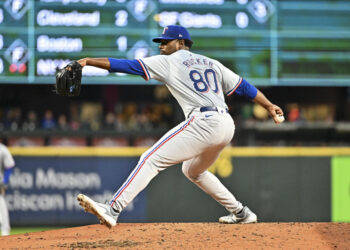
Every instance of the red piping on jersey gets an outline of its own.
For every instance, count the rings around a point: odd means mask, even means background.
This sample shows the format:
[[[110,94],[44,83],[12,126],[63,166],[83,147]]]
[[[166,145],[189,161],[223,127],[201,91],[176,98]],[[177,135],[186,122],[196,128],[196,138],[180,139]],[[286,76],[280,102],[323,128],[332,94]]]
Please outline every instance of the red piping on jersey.
[[[145,74],[144,78],[146,81],[150,80],[150,76],[142,61],[138,59],[137,60],[140,64]]]
[[[239,87],[243,80],[243,78],[240,78],[240,80],[238,84],[236,85],[234,89],[229,92],[228,92],[227,96],[229,96],[234,93],[237,88]]]

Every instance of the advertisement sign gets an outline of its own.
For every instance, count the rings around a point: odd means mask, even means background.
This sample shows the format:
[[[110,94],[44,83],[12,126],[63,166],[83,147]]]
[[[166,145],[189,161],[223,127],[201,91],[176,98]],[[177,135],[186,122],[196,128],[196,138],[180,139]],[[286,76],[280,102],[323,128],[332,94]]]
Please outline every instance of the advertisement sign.
[[[95,200],[103,203],[111,199],[113,195],[126,179],[136,164],[138,159],[134,157],[45,157],[37,157],[15,156],[16,166],[10,180],[10,183],[6,198],[8,204],[12,225],[73,225],[92,224],[98,222],[95,216],[85,213],[78,203],[76,199],[77,194],[82,193],[91,197]],[[145,220],[146,212],[146,192],[141,192],[129,206],[125,208],[119,219],[120,222],[136,222]]]
[[[350,156],[344,156],[342,157],[336,157],[332,158],[332,222],[350,222]]]

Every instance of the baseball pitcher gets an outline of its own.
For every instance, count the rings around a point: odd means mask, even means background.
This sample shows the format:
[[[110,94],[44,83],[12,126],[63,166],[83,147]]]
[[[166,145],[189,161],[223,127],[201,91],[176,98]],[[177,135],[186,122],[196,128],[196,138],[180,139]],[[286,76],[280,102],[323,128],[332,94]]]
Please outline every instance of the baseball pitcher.
[[[109,70],[111,72],[120,72],[142,76],[146,80],[155,79],[166,85],[181,107],[186,119],[168,132],[148,150],[142,154],[138,163],[130,175],[107,204],[97,202],[80,193],[77,198],[81,206],[88,212],[97,216],[101,223],[110,228],[116,225],[119,214],[149,183],[158,173],[175,164],[182,163],[182,171],[186,177],[228,210],[229,214],[218,219],[220,223],[257,223],[257,217],[247,206],[243,206],[225,186],[208,169],[216,160],[225,146],[231,142],[235,129],[234,122],[228,111],[224,96],[229,96],[235,93],[246,97],[263,106],[269,113],[276,124],[281,123],[279,116],[283,116],[283,111],[277,106],[273,104],[258,90],[244,79],[226,67],[218,61],[190,51],[193,42],[188,31],[182,26],[172,25],[165,27],[161,36],[153,39],[154,42],[159,43],[160,55],[136,60],[131,60],[108,58],[86,58],[76,61],[83,67],[87,65]],[[64,72],[56,75],[57,93],[70,96],[80,86],[75,86],[75,80],[73,76],[66,81],[59,76],[70,75],[80,75],[81,67],[77,67],[75,62],[63,70],[70,71],[78,71],[67,74]],[[76,84],[80,84],[79,76]]]
[[[9,181],[10,176],[15,165],[14,159],[6,146],[0,143],[0,216],[1,230],[2,236],[10,235],[10,224],[9,215],[5,199],[5,195],[6,191]]]

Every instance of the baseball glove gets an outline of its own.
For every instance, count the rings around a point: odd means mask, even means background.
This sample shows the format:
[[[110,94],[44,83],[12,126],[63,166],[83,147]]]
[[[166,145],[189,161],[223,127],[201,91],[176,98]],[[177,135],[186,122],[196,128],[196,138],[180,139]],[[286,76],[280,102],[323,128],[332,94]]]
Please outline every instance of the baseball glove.
[[[73,61],[70,63],[62,69],[58,69],[56,73],[56,82],[55,89],[57,94],[63,96],[79,96],[81,88],[82,71],[82,67],[77,61]]]

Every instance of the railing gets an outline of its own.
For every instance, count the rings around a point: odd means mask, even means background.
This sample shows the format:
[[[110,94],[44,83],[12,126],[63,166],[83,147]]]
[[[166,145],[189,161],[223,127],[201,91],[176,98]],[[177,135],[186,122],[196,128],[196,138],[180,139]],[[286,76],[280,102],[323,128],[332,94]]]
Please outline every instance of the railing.
[[[327,123],[323,122],[303,123],[292,123],[286,122],[280,125],[276,125],[271,122],[245,122],[241,124],[237,124],[235,134],[231,145],[240,146],[264,146],[268,145],[281,146],[323,146],[327,145],[336,146],[350,146],[350,122]],[[3,131],[0,135],[0,141],[10,146],[106,146],[116,147],[135,146],[151,146],[163,135],[168,131],[164,129],[160,130],[144,131],[140,130],[134,131],[130,130],[126,131],[106,130],[100,130],[96,131],[88,130],[70,131],[44,130],[43,129],[32,131]]]

